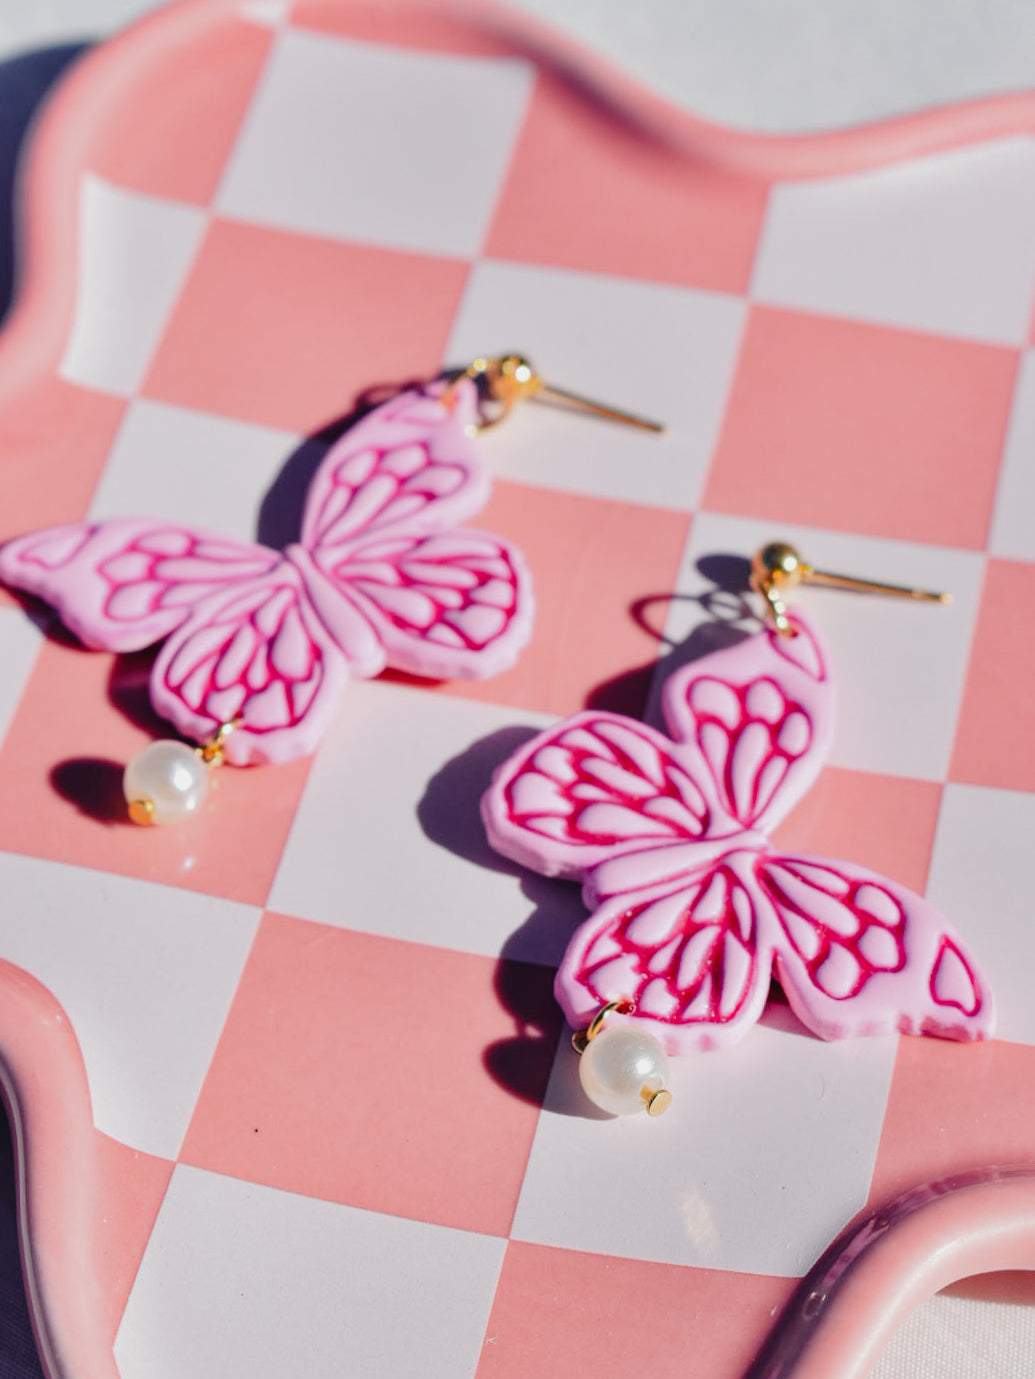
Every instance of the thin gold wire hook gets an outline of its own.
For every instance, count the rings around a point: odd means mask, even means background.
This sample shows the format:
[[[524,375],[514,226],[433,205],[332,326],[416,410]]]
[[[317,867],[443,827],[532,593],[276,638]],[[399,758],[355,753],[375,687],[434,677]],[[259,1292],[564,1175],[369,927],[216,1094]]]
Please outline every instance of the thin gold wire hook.
[[[802,560],[797,550],[787,542],[772,542],[763,547],[753,555],[750,583],[753,589],[765,599],[765,612],[776,631],[782,635],[795,635],[787,614],[783,596],[786,590],[802,582],[824,587],[869,593],[918,601],[948,604],[953,600],[951,594],[820,570]]]

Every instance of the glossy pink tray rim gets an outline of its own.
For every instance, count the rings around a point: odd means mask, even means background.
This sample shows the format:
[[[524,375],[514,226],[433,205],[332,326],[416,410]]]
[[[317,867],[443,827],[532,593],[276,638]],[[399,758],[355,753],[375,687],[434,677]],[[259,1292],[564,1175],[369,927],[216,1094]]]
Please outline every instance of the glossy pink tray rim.
[[[895,1329],[920,1302],[948,1285],[975,1274],[992,1271],[1035,1269],[1035,1167],[981,1168],[913,1188],[879,1208],[866,1213],[831,1246],[802,1281],[745,1379],[864,1379]]]
[[[0,960],[0,1085],[14,1140],[22,1266],[39,1353],[48,1379],[59,1379],[73,1372],[87,1379],[118,1379],[99,1280],[97,1225],[92,1213],[98,1198],[91,1181],[97,1169],[96,1144],[87,1079],[80,1049],[68,1018],[52,994],[29,974]],[[41,1295],[45,1286],[47,1297],[59,1294],[64,1302],[60,1308],[44,1306]]]

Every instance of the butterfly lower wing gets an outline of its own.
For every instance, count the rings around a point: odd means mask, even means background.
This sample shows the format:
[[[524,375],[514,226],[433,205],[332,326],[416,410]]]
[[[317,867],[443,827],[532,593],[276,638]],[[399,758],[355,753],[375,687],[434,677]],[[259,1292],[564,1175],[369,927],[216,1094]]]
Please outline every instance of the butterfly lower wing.
[[[826,1038],[897,1032],[970,1040],[990,1037],[994,1028],[993,996],[974,958],[941,914],[923,898],[895,882],[854,864],[815,858],[771,856],[759,868],[761,883],[775,910],[780,932],[775,957],[777,974],[795,1013],[814,1032]]]
[[[687,858],[708,830],[710,818],[706,801],[667,738],[645,725],[617,714],[590,712],[574,715],[533,738],[500,766],[482,803],[482,815],[491,845],[504,855],[543,874],[581,879],[591,870],[634,854],[642,868],[660,855],[664,860],[663,876],[684,872]],[[639,870],[634,880],[616,882],[615,890],[629,890],[647,883]]]
[[[757,854],[747,849],[730,852],[687,873],[679,883],[609,898],[576,930],[558,970],[554,992],[573,1028],[585,1027],[603,1004],[626,1000],[634,1007],[628,1017],[654,1034],[671,1054],[723,1048],[735,1043],[758,1020],[768,995],[771,964],[769,913],[753,879]]]
[[[266,548],[193,531],[169,522],[122,519],[79,523],[39,531],[6,543],[0,550],[0,581],[40,597],[55,607],[63,622],[90,648],[121,652],[136,650],[156,643],[185,621],[194,606],[218,589],[260,577],[277,565],[279,556]]]
[[[329,721],[348,675],[347,661],[316,610],[300,573],[290,561],[284,560],[262,578],[217,593],[204,600],[164,644],[152,669],[151,696],[155,709],[187,735],[203,742],[223,723],[235,722],[235,730],[225,739],[225,757],[236,765],[284,762],[314,751]]]
[[[667,724],[715,813],[742,828],[769,833],[814,782],[825,759],[833,729],[833,689],[827,658],[816,630],[798,609],[791,616],[797,635],[785,638],[768,629],[683,667],[668,679],[663,689],[663,707]]]

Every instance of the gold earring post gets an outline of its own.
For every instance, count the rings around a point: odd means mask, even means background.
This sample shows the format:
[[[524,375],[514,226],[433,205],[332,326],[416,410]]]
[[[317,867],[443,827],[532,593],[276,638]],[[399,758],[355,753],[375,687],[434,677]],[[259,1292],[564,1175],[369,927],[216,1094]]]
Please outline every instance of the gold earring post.
[[[491,398],[503,406],[499,416],[482,422],[479,429],[485,429],[503,419],[517,401],[540,396],[553,399],[570,408],[622,424],[656,433],[664,433],[665,425],[545,382],[535,371],[527,359],[518,354],[495,357],[478,357],[446,389],[442,396],[447,403],[460,378],[482,379]]]
[[[538,390],[538,395],[555,399],[569,406],[596,416],[657,434],[664,433],[665,428],[663,424],[593,400],[571,391],[544,382]]]
[[[942,604],[952,603],[951,594],[820,570],[803,561],[795,547],[783,542],[772,542],[759,550],[752,559],[751,586],[766,599],[766,610],[776,630],[782,635],[793,634],[782,596],[785,590],[803,582],[825,587]]]

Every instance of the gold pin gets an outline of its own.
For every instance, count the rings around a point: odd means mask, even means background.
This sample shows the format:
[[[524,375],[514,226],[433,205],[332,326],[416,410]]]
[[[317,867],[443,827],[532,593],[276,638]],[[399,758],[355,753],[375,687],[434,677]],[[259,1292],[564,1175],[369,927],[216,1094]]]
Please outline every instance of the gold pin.
[[[242,718],[238,717],[220,725],[215,734],[196,749],[202,760],[209,766],[218,766],[222,764],[224,756],[224,743],[229,734],[243,722]]]
[[[655,433],[662,433],[666,428],[661,424],[545,382],[524,357],[514,354],[498,357],[478,357],[449,384],[442,395],[442,400],[448,403],[460,380],[466,378],[474,379],[500,407],[498,415],[485,418],[477,427],[479,431],[495,425],[507,415],[516,402],[533,397],[552,399],[572,409]]]
[[[631,1003],[627,999],[623,998],[604,1004],[596,1013],[587,1028],[573,1032],[572,1045],[576,1052],[582,1054],[588,1045],[600,1032],[604,1028],[607,1017],[613,1013],[626,1013],[632,1009]]]
[[[879,594],[892,597],[945,604],[953,601],[950,594],[819,570],[802,560],[797,550],[787,542],[771,542],[753,555],[750,580],[752,588],[766,600],[766,611],[776,631],[783,635],[793,635],[794,630],[787,616],[783,595],[786,590],[800,583],[809,583],[828,588]]]

